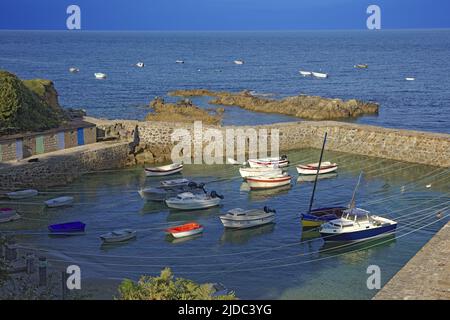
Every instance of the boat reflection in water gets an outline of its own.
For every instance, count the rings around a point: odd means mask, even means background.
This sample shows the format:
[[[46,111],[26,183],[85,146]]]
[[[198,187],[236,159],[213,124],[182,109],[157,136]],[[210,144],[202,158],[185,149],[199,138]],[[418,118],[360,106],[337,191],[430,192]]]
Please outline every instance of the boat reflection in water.
[[[253,190],[248,192],[249,200],[263,200],[272,197],[281,195],[288,194],[291,188],[291,185],[285,185],[285,186],[269,189]],[[247,184],[244,182],[241,186],[241,191],[245,188],[244,184]]]
[[[300,175],[297,180],[297,183],[314,182],[316,178],[316,176],[312,175]],[[339,175],[335,172],[333,173],[322,174],[317,177],[318,180],[329,179],[335,178]]]
[[[201,219],[211,218],[212,216],[221,214],[220,207],[211,207],[213,208],[190,211],[182,211],[175,209],[169,209],[169,213],[167,217],[167,222],[186,222],[197,221]]]
[[[167,207],[164,202],[145,202],[143,206],[139,211],[140,214],[152,214],[159,213],[162,211],[167,210]]]
[[[172,236],[168,234],[165,239],[166,241],[171,243],[174,244],[178,244],[201,238],[204,235],[201,233],[199,234],[198,234],[181,238],[175,238]]]
[[[320,254],[326,256],[340,256],[346,263],[353,264],[357,264],[362,262],[367,261],[367,258],[380,249],[384,249],[388,247],[392,247],[396,241],[396,234],[391,234],[380,238],[358,242],[330,242],[324,241],[323,245],[319,251]]]
[[[252,228],[244,229],[226,229],[225,228],[219,243],[245,244],[249,241],[254,237],[265,235],[273,232],[275,228],[275,223],[270,223],[272,224],[268,224]]]

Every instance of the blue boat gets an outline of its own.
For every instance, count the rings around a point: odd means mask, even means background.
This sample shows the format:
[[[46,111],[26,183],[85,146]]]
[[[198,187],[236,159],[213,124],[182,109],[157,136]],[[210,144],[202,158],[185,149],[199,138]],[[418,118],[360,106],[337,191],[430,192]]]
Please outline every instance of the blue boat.
[[[389,219],[373,215],[371,215],[368,211],[358,208],[351,208],[346,210],[341,218],[323,224],[319,231],[325,241],[360,241],[377,238],[392,234],[396,231],[397,222]]]
[[[85,232],[86,223],[85,225],[84,223],[77,221],[73,222],[69,222],[60,224],[56,224],[48,226],[49,231],[53,234],[68,235],[83,233]]]

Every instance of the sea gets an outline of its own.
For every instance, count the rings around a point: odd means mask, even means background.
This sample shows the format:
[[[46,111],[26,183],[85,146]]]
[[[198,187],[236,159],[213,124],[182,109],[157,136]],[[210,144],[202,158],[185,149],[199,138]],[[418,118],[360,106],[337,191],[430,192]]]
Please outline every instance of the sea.
[[[450,133],[450,63],[448,58],[450,51],[450,30],[349,30],[344,31],[238,32],[127,32],[59,31],[0,31],[0,69],[6,69],[25,79],[44,78],[54,80],[62,106],[85,109],[90,116],[108,118],[143,119],[149,111],[149,102],[156,96],[165,97],[170,90],[201,88],[231,91],[251,90],[277,98],[302,94],[336,98],[375,101],[380,104],[379,116],[367,116],[347,121],[387,127]],[[222,124],[259,124],[297,120],[297,118],[275,115],[259,114],[234,108],[226,108]],[[327,72],[331,77],[324,80],[305,78],[299,74],[299,70]],[[108,78],[103,81],[94,79],[95,72],[106,73]],[[205,98],[194,101],[202,107],[210,108]],[[369,64],[368,70],[354,69],[355,64]],[[69,67],[77,67],[81,71],[76,74],[69,73]],[[245,65],[234,65],[236,59],[244,59]],[[141,61],[145,63],[145,68],[136,68],[135,64]],[[405,81],[406,77],[414,77],[416,81]],[[175,60],[183,60],[185,64],[176,64]]]
[[[192,212],[173,211],[161,203],[144,202],[137,192],[142,188],[156,186],[163,178],[146,178],[141,167],[90,173],[68,185],[40,190],[39,196],[21,202],[0,200],[0,205],[17,209],[22,216],[21,220],[1,225],[1,232],[15,236],[20,247],[47,257],[53,269],[75,264],[82,268],[82,286],[91,281],[120,281],[126,278],[137,280],[142,275],[156,276],[165,267],[170,267],[176,276],[191,279],[201,283],[221,283],[242,299],[370,299],[379,291],[367,285],[371,265],[380,267],[381,286],[391,279],[449,219],[449,169],[328,151],[323,158],[339,164],[338,174],[320,177],[313,207],[348,204],[361,171],[365,172],[355,198],[357,206],[397,221],[398,227],[395,236],[358,244],[334,244],[324,241],[316,230],[303,230],[300,224],[300,214],[308,209],[313,186],[310,179],[299,177],[295,169],[295,164],[317,162],[319,150],[303,149],[287,153],[292,165],[287,170],[293,177],[291,187],[264,191],[251,191],[239,175],[238,167],[227,165],[185,165],[183,173],[172,178],[183,177],[206,183],[206,188],[225,196],[220,207]],[[7,69],[22,78],[44,78],[53,80],[58,91],[61,104],[66,107],[84,108],[89,115],[104,118],[143,119],[149,111],[148,103],[156,96],[166,97],[169,90],[200,88],[231,91],[250,90],[277,98],[301,94],[375,101],[380,103],[380,114],[346,121],[395,128],[450,133],[450,64],[448,60],[450,45],[450,30],[382,30],[378,32],[359,31],[233,32],[98,32],[0,31],[0,69]],[[218,217],[233,208],[261,208],[268,206],[276,210],[276,223],[246,230],[225,230]],[[233,107],[225,107],[223,124],[257,124],[299,120],[288,116],[254,113]],[[48,236],[47,225],[75,220],[83,221],[87,225],[86,234],[72,237]],[[205,229],[203,235],[178,241],[166,235],[164,229],[190,221],[201,223]],[[103,245],[98,236],[109,231],[126,228],[137,230],[137,239],[117,245]],[[47,209],[42,201],[68,194],[76,198],[72,207]],[[319,80],[301,77],[298,70],[324,71],[330,74],[329,79]],[[194,102],[204,108],[210,108],[207,98],[196,98]],[[95,80],[94,72],[107,73],[107,80]],[[352,66],[367,62],[369,69],[359,70]],[[80,73],[72,74],[67,70],[72,66],[80,68]],[[234,65],[234,59],[245,59],[245,65]],[[144,69],[133,66],[139,61],[146,63]],[[110,290],[111,286],[101,285],[100,290]],[[118,296],[114,288],[108,297]],[[405,77],[415,77],[416,81],[406,81]],[[175,64],[180,58],[185,64]]]

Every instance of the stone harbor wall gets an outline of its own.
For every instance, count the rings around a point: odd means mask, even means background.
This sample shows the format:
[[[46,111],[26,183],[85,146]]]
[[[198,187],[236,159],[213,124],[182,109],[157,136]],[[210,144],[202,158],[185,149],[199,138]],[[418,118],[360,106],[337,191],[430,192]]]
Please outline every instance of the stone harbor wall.
[[[0,165],[0,194],[11,190],[15,190],[33,187],[39,189],[66,184],[71,182],[75,179],[88,172],[111,169],[122,168],[133,162],[132,158],[129,154],[129,142],[102,142],[49,153],[41,156],[38,162],[29,162],[25,161],[5,163]]]
[[[269,135],[268,148],[270,152],[270,135],[275,133],[270,130],[275,129],[279,130],[280,152],[310,147],[321,149],[325,132],[328,132],[327,150],[351,153],[355,154],[442,167],[450,167],[450,135],[406,130],[391,129],[372,126],[330,121],[315,122],[311,121],[304,121],[249,127],[251,126],[229,126],[225,127],[215,126],[202,126],[203,133],[208,129],[220,130],[225,138],[227,129],[255,130],[266,129]],[[194,128],[193,124],[130,121],[110,121],[104,120],[96,121],[89,118],[89,122],[96,122],[98,130],[106,132],[112,137],[125,137],[132,140],[132,133],[138,125],[140,141],[137,152],[138,163],[146,159],[150,162],[168,160],[174,144],[171,140],[171,136],[175,129],[185,129],[187,134],[194,140]],[[204,142],[205,146],[210,142]]]
[[[0,163],[0,192],[31,187],[46,187],[65,184],[82,175],[84,172],[119,168],[134,165],[170,162],[173,147],[172,136],[175,129],[183,129],[182,133],[193,141],[196,135],[194,124],[181,123],[147,122],[116,120],[102,120],[89,118],[88,121],[97,124],[97,138],[103,142],[58,151],[38,156],[40,161],[31,163],[24,161]],[[321,148],[324,134],[328,132],[327,150],[337,151],[441,167],[450,167],[450,135],[391,129],[329,121],[323,122],[313,122],[306,121],[251,127],[221,126],[203,126],[200,132],[204,135],[207,129],[216,129],[226,138],[226,129],[243,130],[266,130],[268,134],[276,134],[270,129],[277,129],[280,143],[280,152],[305,148]],[[137,141],[134,133],[137,125],[139,133]],[[270,137],[267,146],[270,155]],[[224,146],[224,158],[228,157]],[[192,155],[196,148],[191,147]]]

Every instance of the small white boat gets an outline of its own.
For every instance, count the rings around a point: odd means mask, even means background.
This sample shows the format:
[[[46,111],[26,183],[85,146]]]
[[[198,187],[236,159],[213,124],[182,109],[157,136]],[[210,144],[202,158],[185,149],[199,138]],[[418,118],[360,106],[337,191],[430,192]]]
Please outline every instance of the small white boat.
[[[320,163],[311,163],[313,164],[302,165],[298,165],[297,167],[297,171],[299,174],[306,175],[316,175],[319,164]],[[335,171],[339,168],[338,167],[336,163],[326,162],[322,162],[320,166],[319,174],[323,174],[330,173]]]
[[[114,243],[127,241],[132,239],[136,237],[136,231],[129,229],[125,229],[121,230],[118,230],[107,233],[100,236],[100,239],[105,243]]]
[[[17,220],[21,218],[19,214],[16,211],[16,210],[9,208],[0,208],[0,223],[4,223],[13,221]]]
[[[316,72],[312,72],[312,75],[317,78],[323,79],[328,78],[328,74],[326,73]]]
[[[258,159],[249,159],[248,162],[251,168],[270,167],[278,167],[280,168],[285,167],[289,165],[289,160],[288,162],[287,156],[280,156],[282,157],[277,157]]]
[[[355,67],[353,68],[360,69],[366,69],[368,68],[368,64],[358,64],[353,66]]]
[[[12,192],[10,192],[6,194],[7,197],[13,200],[23,199],[33,197],[37,195],[38,195],[38,191],[34,189],[27,189],[25,190],[18,191]]]
[[[408,77],[404,79],[407,81],[413,81],[417,80],[413,77]]]
[[[312,74],[312,72],[308,71],[304,71],[300,70],[299,73],[303,76],[305,77],[313,75]]]
[[[146,188],[139,190],[139,194],[145,201],[149,201],[162,202],[170,198],[175,197],[179,194],[186,192],[190,192],[195,194],[200,193],[205,193],[204,187],[203,183],[198,184],[192,181],[185,185],[175,185],[171,187],[164,187],[162,186]]]
[[[145,65],[144,62],[138,62],[137,64],[136,62],[136,67],[140,68],[144,68]]]
[[[165,201],[168,207],[171,208],[181,210],[189,210],[204,209],[216,206],[218,206],[223,198],[223,196],[219,195],[213,190],[209,195],[204,193],[202,194],[195,194],[191,192],[182,193],[176,196],[177,197],[170,198]]]
[[[228,211],[226,215],[220,216],[220,219],[225,228],[232,228],[239,229],[250,228],[267,224],[272,223],[275,219],[275,215],[276,211],[271,209],[265,206],[263,210],[258,209],[244,210],[240,208],[233,209]]]
[[[282,173],[282,169],[278,168],[268,167],[261,167],[255,168],[247,167],[243,167],[239,169],[239,170],[241,177],[245,179],[249,177],[261,176],[268,175],[273,175],[271,176],[277,175],[281,175]]]
[[[72,73],[78,73],[80,70],[79,69],[75,67],[71,67],[70,69],[69,67],[69,72]]]
[[[181,238],[188,237],[202,233],[204,231],[204,227],[202,225],[192,222],[193,223],[189,223],[179,226],[173,227],[166,229],[166,233],[170,234],[171,235],[175,238]]]
[[[106,79],[107,77],[107,75],[103,73],[94,73],[95,78],[98,79]]]
[[[70,196],[62,196],[64,197],[60,197],[52,199],[45,201],[44,202],[45,205],[50,208],[62,207],[63,206],[68,206],[72,204],[74,200],[74,198]]]
[[[269,176],[271,175],[264,176],[250,177],[247,178],[247,182],[251,190],[260,189],[268,189],[275,188],[288,185],[291,183],[291,179],[292,177],[286,173],[283,173],[285,174]]]
[[[182,60],[176,60],[175,62],[178,64],[184,64],[184,61]]]
[[[234,63],[237,65],[243,65],[245,62],[242,60],[234,60]]]
[[[183,164],[177,163],[173,163],[173,164],[157,167],[153,167],[145,168],[145,172],[147,177],[154,176],[160,176],[171,175],[180,172],[183,168]]]
[[[160,183],[160,187],[165,188],[171,188],[175,187],[186,186],[193,181],[183,178],[181,179],[176,179],[161,181]]]

